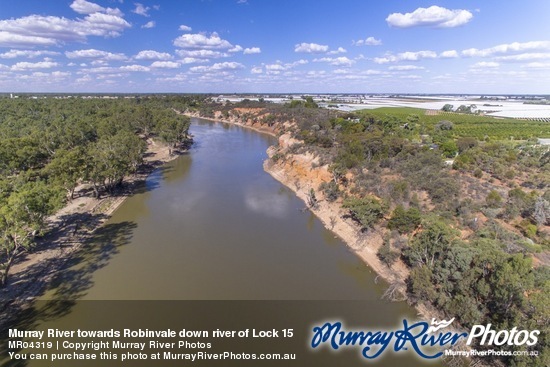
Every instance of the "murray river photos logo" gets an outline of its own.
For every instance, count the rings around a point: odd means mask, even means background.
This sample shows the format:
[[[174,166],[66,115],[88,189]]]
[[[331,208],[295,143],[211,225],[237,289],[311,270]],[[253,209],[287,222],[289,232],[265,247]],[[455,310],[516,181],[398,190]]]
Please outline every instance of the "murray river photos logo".
[[[369,359],[380,357],[384,352],[391,350],[398,352],[408,350],[412,350],[421,357],[427,359],[433,359],[441,357],[450,348],[463,340],[468,347],[474,344],[485,346],[534,346],[538,340],[539,330],[519,330],[515,327],[510,330],[493,330],[492,325],[474,325],[469,333],[445,330],[452,324],[454,318],[448,321],[444,320],[440,321],[432,319],[431,324],[424,321],[412,323],[403,319],[402,328],[391,331],[347,331],[341,322],[327,322],[321,326],[313,326],[313,333],[310,346],[314,349],[324,346],[337,350],[347,347],[354,347],[359,348],[363,357]]]

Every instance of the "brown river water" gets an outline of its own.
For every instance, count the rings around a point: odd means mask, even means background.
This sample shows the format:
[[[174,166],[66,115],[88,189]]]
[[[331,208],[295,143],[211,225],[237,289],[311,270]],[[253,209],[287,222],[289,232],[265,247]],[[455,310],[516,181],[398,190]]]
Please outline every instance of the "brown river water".
[[[266,327],[293,327],[297,332],[291,342],[303,349],[309,343],[311,327],[330,319],[342,321],[359,330],[386,330],[402,326],[402,319],[415,319],[415,311],[403,302],[391,303],[380,300],[386,285],[330,231],[311,213],[301,210],[306,206],[294,194],[264,171],[262,166],[269,145],[276,143],[275,138],[236,126],[194,119],[190,130],[196,142],[190,151],[152,174],[141,191],[126,200],[90,243],[78,253],[37,304],[32,314],[25,316],[21,329],[44,330],[49,328],[93,330],[122,329],[126,327],[157,329],[164,327],[196,329],[223,327],[237,329],[248,322],[266,323]],[[382,366],[434,366],[410,352],[396,354],[389,351],[375,361],[361,358],[360,348],[336,354],[327,349],[295,353],[309,354],[299,363],[277,363],[271,365]],[[114,361],[89,363],[64,361],[54,363],[11,360],[6,366],[117,365]],[[119,365],[179,365],[174,362],[153,363]],[[257,366],[252,362],[241,361],[240,366]],[[229,363],[213,363],[212,366],[233,365]]]

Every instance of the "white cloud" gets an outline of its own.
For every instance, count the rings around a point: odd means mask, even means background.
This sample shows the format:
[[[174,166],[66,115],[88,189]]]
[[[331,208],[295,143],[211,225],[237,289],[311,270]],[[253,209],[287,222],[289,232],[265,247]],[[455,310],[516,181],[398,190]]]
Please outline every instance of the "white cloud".
[[[314,43],[301,43],[295,45],[295,52],[304,53],[323,53],[328,52],[329,48],[327,45],[322,45]]]
[[[39,46],[52,46],[57,44],[58,42],[56,39],[44,37],[16,34],[9,32],[0,31],[0,46],[11,47],[16,47]]]
[[[142,28],[148,29],[153,28],[156,26],[156,22],[154,21],[150,21],[148,22],[141,27]]]
[[[186,25],[180,25],[179,28],[180,32],[181,31],[187,32],[192,31],[192,28]]]
[[[471,66],[473,68],[498,68],[500,64],[496,62],[479,62]]]
[[[39,69],[46,69],[56,67],[59,65],[58,63],[49,61],[44,61],[35,63],[25,62],[21,62],[14,64],[11,68],[12,71],[21,71]]]
[[[390,65],[389,70],[401,71],[420,70],[424,69],[424,67],[417,66],[413,65],[399,65],[395,66],[391,66]]]
[[[268,73],[271,72],[278,72],[287,70],[289,67],[279,63],[274,63],[276,64],[269,64],[265,65],[265,68]]]
[[[78,24],[83,28],[79,31],[85,35],[112,37],[119,36],[121,31],[125,28],[129,28],[132,26],[125,20],[117,15],[98,13],[93,13],[86,17],[82,23],[80,20]]]
[[[139,60],[170,60],[174,57],[168,53],[164,53],[152,50],[143,50],[138,53],[138,54],[134,56],[134,59]]]
[[[123,13],[119,9],[115,8],[104,8],[97,4],[83,0],[75,0],[70,6],[76,13],[83,14],[88,14],[97,13],[97,12],[110,14],[112,15],[123,16]]]
[[[419,8],[411,13],[391,13],[386,19],[387,23],[391,26],[399,28],[405,28],[421,26],[427,26],[439,28],[448,28],[460,26],[466,24],[473,18],[473,14],[469,11],[460,9],[452,10],[437,6],[432,6],[428,8]]]
[[[228,50],[228,52],[233,53],[239,52],[243,51],[243,50],[242,46],[238,45],[235,46]]]
[[[50,46],[64,44],[68,42],[85,42],[88,36],[93,36],[114,37],[119,36],[124,29],[131,27],[131,25],[119,15],[107,14],[97,12],[88,15],[82,19],[78,18],[74,20],[52,16],[31,15],[20,18],[4,20],[0,20],[0,47]]]
[[[195,73],[205,73],[216,72],[231,71],[240,69],[244,68],[244,65],[237,62],[225,62],[221,63],[216,63],[211,66],[200,66],[192,67],[188,70]]]
[[[327,54],[332,55],[336,54],[345,53],[347,52],[347,50],[341,47],[340,47],[336,50],[334,50],[327,53]]]
[[[181,64],[177,62],[167,61],[156,61],[151,64],[151,67],[156,68],[160,68],[175,69],[180,67],[182,65]]]
[[[180,73],[175,75],[174,76],[161,78],[157,78],[156,81],[161,82],[182,82],[187,80],[187,75]]]
[[[261,49],[258,47],[254,47],[250,48],[245,48],[243,52],[245,54],[257,54],[261,53]]]
[[[133,4],[137,7],[133,10],[132,11],[133,13],[147,17],[149,17],[148,11],[150,10],[150,7],[147,7],[140,3],[135,3]]]
[[[185,34],[177,38],[173,42],[174,46],[184,49],[206,49],[210,50],[217,49],[221,50],[222,49],[227,50],[233,48],[233,45],[229,42],[227,40],[221,39],[217,33],[213,33],[209,36],[202,34]]]
[[[447,50],[449,51],[444,51],[441,53],[440,53],[439,57],[444,58],[455,58],[459,57],[458,52],[455,50]]]
[[[206,50],[202,49],[204,50],[176,50],[176,54],[181,57],[186,57],[206,59],[215,58],[222,58],[231,56],[227,53],[218,51],[210,50]]]
[[[339,57],[335,58],[325,57],[326,58],[316,59],[312,60],[315,62],[326,62],[332,65],[339,66],[351,66],[356,62],[353,60],[348,59],[350,58],[344,57]]]
[[[373,46],[382,45],[382,41],[371,36],[363,40],[353,41],[352,43],[357,46]]]
[[[104,51],[93,49],[89,49],[87,50],[69,51],[65,52],[66,57],[70,59],[84,58],[95,59],[99,59],[113,61],[120,61],[128,59],[124,54],[118,53],[116,54]]]
[[[512,62],[519,62],[535,60],[543,60],[550,59],[550,53],[523,53],[523,54],[504,56],[495,57],[495,60],[499,61]]]
[[[140,65],[125,65],[127,66],[122,66],[121,65],[120,70],[124,71],[139,72],[147,72],[151,70],[149,69],[151,68]]]
[[[51,73],[41,72],[33,72],[29,75],[25,74],[16,76],[17,79],[26,81],[52,84],[57,83],[62,81],[68,77],[71,76],[71,72],[64,72],[56,71]]]
[[[93,80],[91,76],[87,74],[75,80],[76,83],[79,84],[84,84],[92,81]]]
[[[473,57],[487,57],[492,56],[496,54],[502,54],[520,52],[530,51],[545,50],[550,50],[550,41],[533,41],[522,43],[516,42],[508,44],[503,44],[495,46],[490,48],[482,49],[471,48],[462,51],[462,56]]]
[[[79,71],[78,74],[94,73],[101,74],[106,74],[118,73],[120,70],[117,68],[105,66],[103,66],[99,67],[91,68]]]
[[[251,73],[254,74],[261,74],[263,73],[263,69],[260,67],[254,67],[251,69]]]
[[[93,3],[83,0],[75,0],[70,6],[74,11],[80,14],[90,14],[92,13],[104,11],[104,8],[97,4]]]
[[[407,61],[417,61],[421,59],[436,58],[437,54],[433,51],[419,51],[415,52],[408,52],[400,53],[396,55],[388,54],[383,57],[378,57],[373,59],[374,62],[378,64],[384,64],[392,62]]]
[[[55,56],[60,54],[59,52],[47,51],[22,50],[17,50],[13,49],[4,53],[0,54],[0,58],[5,59],[9,59],[21,57],[30,58],[35,58],[41,56]]]
[[[184,64],[201,63],[209,62],[209,60],[208,59],[194,58],[190,57],[186,57],[180,60],[180,62]]]
[[[280,61],[276,61],[275,63],[271,64],[266,64],[264,65],[266,72],[266,74],[275,74],[275,75],[293,68],[298,66],[308,64],[309,62],[308,60],[300,59],[300,60],[290,63],[286,63],[284,64]]]
[[[421,79],[422,77],[418,75],[403,75],[399,76],[399,78],[404,79],[411,79],[415,80],[417,79]]]
[[[346,74],[350,74],[352,72],[348,69],[335,69],[334,71],[333,69],[333,74],[342,75]]]
[[[521,66],[522,68],[539,69],[550,69],[550,63],[532,62]]]

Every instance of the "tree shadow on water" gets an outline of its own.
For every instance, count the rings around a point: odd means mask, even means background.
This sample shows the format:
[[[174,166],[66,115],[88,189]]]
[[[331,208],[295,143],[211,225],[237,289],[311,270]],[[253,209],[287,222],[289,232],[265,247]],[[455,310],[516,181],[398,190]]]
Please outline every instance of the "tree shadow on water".
[[[137,226],[134,222],[124,222],[107,224],[97,229],[65,263],[61,270],[57,270],[56,274],[45,290],[39,292],[44,299],[25,302],[14,302],[5,306],[0,317],[0,366],[18,367],[27,366],[30,360],[18,359],[10,359],[9,352],[18,352],[18,348],[9,349],[8,338],[8,329],[29,330],[40,330],[43,323],[55,321],[71,313],[78,300],[87,294],[88,290],[94,285],[93,276],[96,271],[108,265],[110,261],[119,251],[120,247],[130,243],[133,231]],[[29,278],[35,271],[31,265],[28,274]],[[40,350],[31,350],[26,352],[36,353]],[[21,338],[11,338],[11,340],[21,340]]]
[[[93,286],[92,276],[94,272],[106,266],[115,254],[119,253],[119,248],[129,243],[132,237],[133,230],[138,226],[135,223],[126,221],[124,222],[107,224],[97,229],[93,234],[67,262],[64,268],[53,280],[47,292],[51,294],[51,298],[58,300],[73,300],[81,298],[85,295],[87,290]]]

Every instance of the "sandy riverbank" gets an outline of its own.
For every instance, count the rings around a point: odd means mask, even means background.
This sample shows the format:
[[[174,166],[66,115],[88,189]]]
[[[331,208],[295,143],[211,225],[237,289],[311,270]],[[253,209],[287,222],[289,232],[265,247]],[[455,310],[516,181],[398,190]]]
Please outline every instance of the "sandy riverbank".
[[[104,196],[99,199],[92,196],[92,191],[85,185],[79,186],[75,192],[74,199],[63,208],[47,219],[47,234],[39,241],[33,251],[21,254],[11,269],[7,286],[0,290],[0,318],[7,313],[6,308],[26,304],[30,300],[40,296],[57,273],[62,270],[64,265],[74,252],[84,245],[90,236],[107,221],[115,210],[144,183],[146,178],[157,168],[179,156],[183,152],[177,151],[171,155],[168,146],[149,139],[143,163],[136,174],[126,178],[122,189],[113,196]]]

